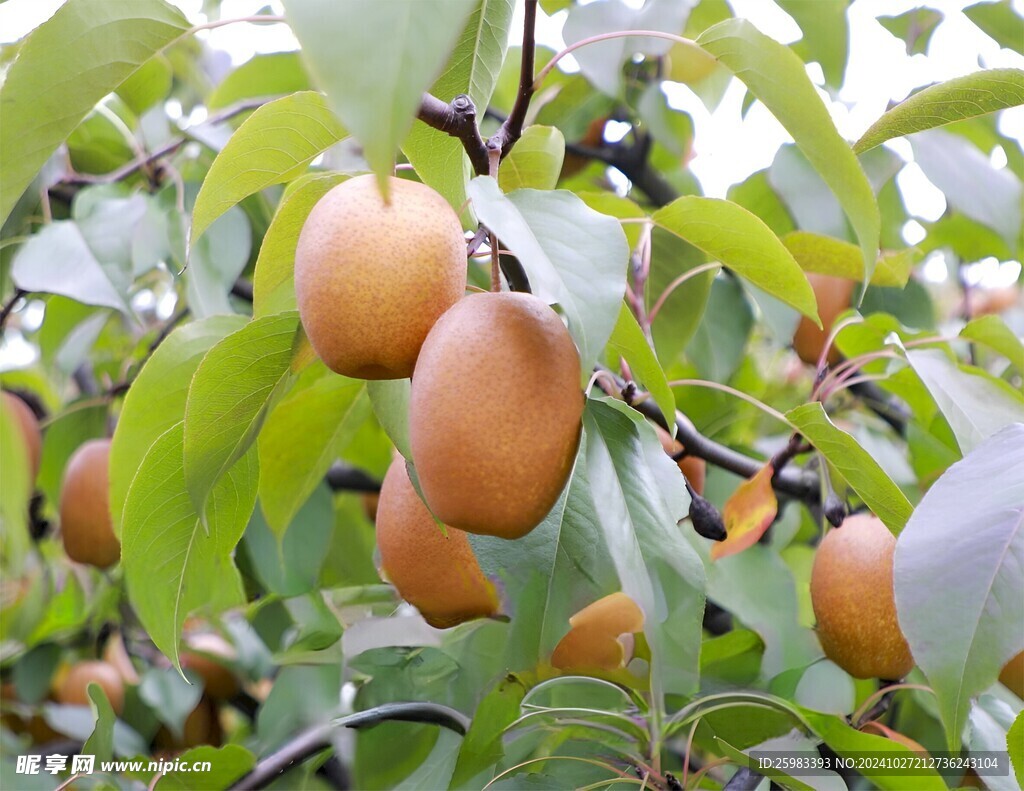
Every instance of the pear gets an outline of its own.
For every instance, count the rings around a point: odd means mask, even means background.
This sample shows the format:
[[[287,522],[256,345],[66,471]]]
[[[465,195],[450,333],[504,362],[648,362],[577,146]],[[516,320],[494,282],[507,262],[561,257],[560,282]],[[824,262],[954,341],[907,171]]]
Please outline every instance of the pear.
[[[560,496],[571,472],[579,442],[583,400],[580,384],[580,360],[571,338],[559,316],[539,298],[524,293],[487,293],[467,295],[438,321],[423,346],[412,382],[409,417],[411,453],[425,500],[438,520],[461,530],[512,539],[526,535],[545,517]]]
[[[912,669],[914,662],[910,649],[898,623],[894,596],[893,563],[896,539],[878,518],[869,514],[857,514],[847,518],[840,527],[829,531],[816,550],[810,582],[811,601],[817,622],[817,633],[826,656],[856,678],[900,679]]]
[[[120,545],[113,531],[109,505],[109,458],[111,441],[107,439],[90,440],[80,446],[70,458],[65,469],[60,498],[61,535],[67,556],[75,561],[106,569],[120,559]]]
[[[411,376],[422,343],[436,320],[465,293],[467,273],[466,244],[460,220],[444,198],[423,183],[391,178],[389,203],[382,198],[375,175],[364,175],[345,181],[329,191],[314,206],[300,232],[295,258],[295,290],[301,322],[315,351],[329,368],[343,375],[365,379],[397,379]]]
[[[569,618],[570,630],[556,646],[552,654],[551,663],[556,668],[567,670],[580,670],[593,669],[610,671],[624,667],[632,658],[633,648],[633,635],[642,630],[644,623],[644,614],[635,601],[622,591],[598,599]]]
[[[467,536],[463,531],[448,527],[443,531],[434,520],[412,485],[403,460],[397,459],[390,467],[383,482],[377,511],[376,534],[382,572],[405,600],[417,607],[427,622],[438,628],[447,628],[471,619],[490,616],[498,612],[499,603],[495,588],[482,572]]]
[[[814,273],[805,273],[815,295],[819,317],[822,323],[820,330],[808,317],[802,316],[793,337],[793,345],[800,359],[808,365],[817,365],[821,353],[838,315],[850,307],[856,283],[852,280]],[[841,354],[834,344],[829,352],[827,360],[830,366],[840,362]]]

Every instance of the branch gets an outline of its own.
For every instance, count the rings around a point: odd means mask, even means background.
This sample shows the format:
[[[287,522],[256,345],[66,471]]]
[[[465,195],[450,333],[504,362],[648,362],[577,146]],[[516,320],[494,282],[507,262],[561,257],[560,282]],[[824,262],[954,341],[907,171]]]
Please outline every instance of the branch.
[[[79,185],[116,182],[141,169],[148,168],[158,160],[175,152],[193,137],[186,134],[170,141],[146,156],[127,163],[119,168],[104,174],[72,174],[56,184]],[[259,99],[250,99],[235,104],[219,113],[210,116],[199,125],[218,124],[244,112],[260,107],[268,101],[267,96]]]
[[[458,95],[448,104],[428,93],[424,93],[418,113],[418,118],[430,126],[459,139],[468,155],[476,175],[488,175],[488,160],[487,149],[476,123],[477,111],[473,101],[465,94]]]
[[[368,710],[356,713],[310,729],[300,734],[278,751],[259,762],[255,768],[232,787],[232,791],[255,791],[266,787],[288,769],[322,750],[332,747],[330,737],[335,727],[359,728],[372,726],[387,721],[401,721],[434,724],[451,730],[463,736],[469,729],[470,720],[459,711],[445,706],[426,702],[384,704]]]
[[[764,467],[765,461],[752,458],[708,438],[699,432],[688,418],[677,412],[674,420],[678,440],[684,447],[688,455],[698,457],[710,463],[746,478],[751,478]],[[820,488],[818,476],[813,472],[789,467],[780,470],[771,482],[775,490],[810,504],[817,504],[820,498]],[[650,420],[669,431],[669,425],[664,415],[652,398],[640,398],[645,394],[637,393],[630,405]],[[624,381],[608,371],[620,389],[625,385]],[[606,392],[604,383],[598,377],[596,385]]]
[[[764,776],[748,767],[740,767],[723,788],[723,791],[754,791],[761,783],[764,778]]]
[[[499,151],[501,158],[505,157],[520,138],[534,90],[535,36],[535,25],[538,0],[526,0],[525,9],[519,86],[515,102],[509,115],[502,123],[497,133],[488,140],[487,147]]]
[[[18,301],[29,294],[30,292],[20,288],[16,288],[12,296],[5,302],[0,310],[0,333],[4,330],[8,318]]]
[[[349,491],[375,493],[380,491],[381,483],[364,471],[357,468],[348,466],[340,462],[335,462],[326,473],[325,480],[333,491]]]

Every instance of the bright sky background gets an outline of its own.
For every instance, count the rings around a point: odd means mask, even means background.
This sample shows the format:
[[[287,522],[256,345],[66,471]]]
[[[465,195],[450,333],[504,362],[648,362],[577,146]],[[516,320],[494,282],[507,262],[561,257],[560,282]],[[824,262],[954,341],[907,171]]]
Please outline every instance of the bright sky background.
[[[837,102],[826,99],[841,135],[855,140],[885,109],[889,101],[903,99],[918,86],[959,76],[983,68],[1024,67],[1024,57],[1001,48],[958,11],[977,0],[928,0],[927,5],[943,12],[946,18],[931,38],[928,55],[907,56],[903,44],[874,21],[877,14],[896,15],[922,4],[919,0],[854,0],[849,11],[851,34],[850,58],[845,82]],[[792,139],[764,107],[757,102],[744,120],[739,116],[745,88],[736,80],[713,115],[685,86],[673,86],[668,92],[673,105],[692,114],[696,127],[696,155],[690,165],[709,196],[723,197],[728,187],[770,164],[779,145]],[[242,63],[256,53],[294,49],[298,45],[287,26],[238,24],[201,33],[211,47],[228,52],[234,64]],[[14,41],[50,17],[64,0],[8,0],[0,6],[0,42]],[[736,15],[749,19],[762,31],[786,44],[801,38],[796,23],[775,4],[766,0],[728,0]],[[914,165],[901,173],[900,180],[910,212],[927,220],[938,219],[946,205],[942,196]],[[559,49],[565,45],[560,35],[564,12],[548,19],[542,13],[538,28],[538,42]],[[267,6],[266,0],[223,0],[221,18],[248,16]],[[1000,130],[1012,137],[1024,141],[1024,107],[1003,113]],[[195,22],[207,21],[200,11],[203,0],[169,0]],[[511,30],[513,42],[519,40],[523,5],[519,1]],[[912,160],[911,147],[902,140],[890,144],[906,161]],[[808,71],[820,83],[821,71],[814,63]],[[277,14],[283,12],[278,1],[269,4]],[[1017,11],[1024,11],[1024,0],[1014,0]],[[575,68],[571,56],[562,62]]]
[[[1024,57],[1002,48],[959,12],[977,0],[927,0],[924,4],[942,11],[946,18],[932,36],[927,55],[907,56],[904,45],[876,22],[875,15],[896,15],[923,4],[920,0],[854,0],[849,11],[851,32],[850,57],[845,82],[837,102],[821,92],[841,134],[853,141],[886,109],[888,101],[904,99],[913,88],[988,68],[1009,67],[1024,68]],[[715,113],[708,113],[701,101],[684,86],[674,84],[667,90],[671,104],[692,114],[696,129],[695,156],[690,166],[709,196],[723,197],[730,185],[771,164],[779,145],[792,139],[761,104],[756,102],[744,120],[740,114],[745,88],[735,80]],[[236,66],[257,53],[296,49],[297,43],[286,25],[237,24],[199,33],[213,48],[226,51]],[[16,40],[52,15],[64,0],[8,0],[0,5],[0,43]],[[797,24],[775,4],[766,0],[728,0],[736,15],[750,19],[760,30],[786,44],[801,37]],[[926,220],[936,220],[945,209],[945,198],[928,181],[917,166],[911,163],[898,177],[909,213]],[[562,47],[561,29],[566,11],[549,18],[540,13],[538,42],[557,49]],[[267,6],[267,0],[223,0],[221,18],[251,16]],[[1024,142],[1024,106],[1003,113],[999,126],[1005,135]],[[169,0],[195,22],[207,21],[201,13],[202,0]],[[913,155],[910,145],[902,139],[887,144],[905,160],[912,163]],[[510,39],[516,43],[521,35],[523,3],[518,2]],[[807,69],[813,81],[821,85],[821,69],[814,63]],[[921,229],[907,228],[907,241],[914,244]],[[992,163],[998,167],[1006,162],[998,150]],[[561,61],[568,68],[576,68],[571,56]],[[1024,0],[1013,0],[1018,12],[1024,11]],[[279,2],[271,2],[274,13],[283,13]],[[634,6],[643,0],[625,0]]]

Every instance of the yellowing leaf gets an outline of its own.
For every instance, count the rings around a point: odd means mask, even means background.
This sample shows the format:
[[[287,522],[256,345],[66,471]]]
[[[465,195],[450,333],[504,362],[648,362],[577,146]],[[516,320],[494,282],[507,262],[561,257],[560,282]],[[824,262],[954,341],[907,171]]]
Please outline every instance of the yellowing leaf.
[[[727,533],[726,540],[713,546],[711,552],[713,560],[739,553],[757,542],[774,520],[777,513],[777,500],[771,484],[774,473],[773,467],[769,462],[755,476],[740,485],[726,503],[722,513]]]

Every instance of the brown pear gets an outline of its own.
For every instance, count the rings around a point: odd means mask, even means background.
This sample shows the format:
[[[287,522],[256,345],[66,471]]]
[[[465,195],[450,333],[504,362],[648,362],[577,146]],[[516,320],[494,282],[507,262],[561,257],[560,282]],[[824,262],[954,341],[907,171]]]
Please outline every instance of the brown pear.
[[[405,600],[417,607],[426,621],[437,628],[447,628],[471,619],[491,616],[499,610],[499,602],[494,586],[483,574],[466,534],[452,527],[441,528],[434,520],[412,485],[403,460],[397,459],[389,468],[381,489],[376,522],[376,534],[382,572]]]
[[[893,562],[896,539],[878,518],[868,513],[849,516],[841,526],[828,532],[816,550],[810,582],[811,601],[817,622],[817,633],[826,656],[856,678],[900,679],[912,669],[914,661],[906,640],[899,627],[894,595]]]
[[[706,464],[704,460],[694,456],[684,456],[677,461],[678,467],[694,489],[699,495],[703,495],[706,472]],[[674,456],[682,451],[685,447],[679,441],[671,437],[669,433],[656,424],[655,429],[663,448],[668,455]]]
[[[175,735],[165,725],[160,728],[154,738],[154,747],[159,750],[175,753],[192,748],[206,745],[217,747],[221,745],[223,740],[223,732],[215,703],[205,694],[183,723],[182,734],[180,738]]]
[[[999,681],[1014,693],[1018,697],[1024,699],[1024,650],[1010,660],[1003,668],[999,675]]]
[[[18,426],[28,455],[29,484],[30,492],[34,489],[35,480],[40,468],[42,445],[42,436],[38,420],[29,406],[20,398],[11,393],[4,391],[2,397],[4,408],[15,417]]]
[[[87,441],[75,451],[65,467],[60,499],[61,533],[66,553],[72,560],[105,569],[120,559],[120,545],[113,531],[109,505],[109,458],[111,441],[107,438]]]
[[[339,374],[366,379],[395,379],[411,376],[421,345],[436,320],[465,293],[467,273],[466,244],[460,220],[444,198],[424,184],[392,177],[388,203],[383,200],[374,174],[349,179],[330,190],[314,207],[301,230],[295,257],[295,290],[301,321],[313,347],[325,364]]]
[[[622,591],[598,599],[569,618],[570,630],[556,646],[552,654],[551,663],[556,668],[567,670],[601,669],[611,671],[625,666],[632,659],[633,635],[643,629],[644,614],[635,601]]]
[[[426,502],[440,521],[462,530],[512,539],[525,535],[543,519],[556,502],[570,475],[579,441],[583,401],[580,383],[580,361],[572,339],[558,315],[539,298],[524,293],[485,293],[466,296],[439,320],[424,343],[412,383],[409,418],[412,455]]]
[[[855,281],[816,273],[805,273],[815,295],[819,317],[822,323],[820,330],[808,317],[802,316],[795,332],[793,340],[793,346],[801,360],[809,365],[817,365],[819,358],[837,317],[850,307],[855,286]],[[829,365],[835,365],[842,358],[838,348],[833,344],[827,358]]]
[[[199,632],[185,636],[186,649],[182,650],[181,659],[182,667],[193,671],[203,679],[204,693],[216,700],[226,700],[235,696],[240,690],[241,686],[238,678],[228,664],[237,658],[237,651],[223,638],[214,632]]]
[[[91,660],[78,662],[69,667],[63,674],[56,692],[57,700],[61,703],[72,705],[90,705],[90,700],[87,693],[88,684],[93,681],[102,688],[114,711],[118,715],[123,711],[124,701],[124,685],[121,675],[115,667],[104,661]]]

